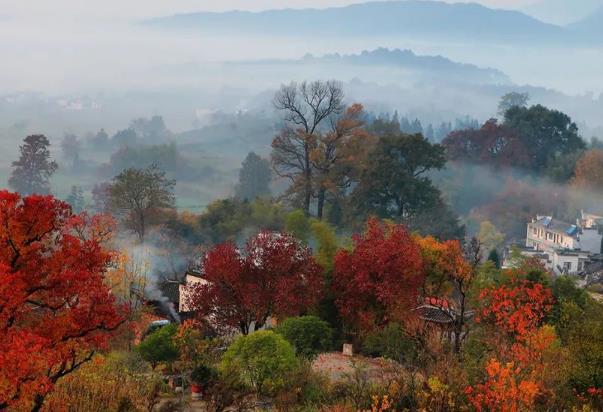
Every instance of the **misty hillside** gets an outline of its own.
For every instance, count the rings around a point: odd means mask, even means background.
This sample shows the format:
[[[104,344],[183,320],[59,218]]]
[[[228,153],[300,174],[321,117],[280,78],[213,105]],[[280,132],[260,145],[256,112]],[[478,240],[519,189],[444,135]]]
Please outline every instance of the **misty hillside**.
[[[597,36],[599,39],[603,34],[603,4],[602,6],[585,18],[569,26],[569,28],[585,36]]]
[[[244,62],[243,65],[287,65],[291,64],[300,65],[326,65],[333,66],[386,67],[413,72],[419,72],[422,76],[437,75],[451,81],[459,81],[473,83],[510,83],[508,76],[499,70],[490,68],[482,68],[475,65],[456,62],[442,56],[432,56],[418,55],[410,50],[380,48],[370,51],[365,50],[358,54],[341,54],[337,53],[324,55],[319,57],[309,54],[300,59],[268,59]]]
[[[544,23],[517,11],[496,10],[475,4],[448,4],[443,2],[410,0],[366,3],[336,8],[294,10],[290,9],[255,12],[234,11],[221,13],[207,12],[184,14],[150,20],[145,23],[160,28],[195,29],[215,33],[249,33],[267,35],[281,35],[302,36],[310,34],[315,35],[350,36],[377,36],[400,35],[447,39],[477,39],[481,41],[548,42],[557,41],[563,38],[565,31],[557,26]]]

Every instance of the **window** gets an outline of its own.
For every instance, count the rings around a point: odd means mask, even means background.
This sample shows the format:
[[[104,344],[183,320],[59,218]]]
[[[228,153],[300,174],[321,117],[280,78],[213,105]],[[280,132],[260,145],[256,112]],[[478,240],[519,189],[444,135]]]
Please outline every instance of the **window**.
[[[564,262],[564,263],[563,267],[564,271],[568,272],[571,271],[572,266],[571,262]]]

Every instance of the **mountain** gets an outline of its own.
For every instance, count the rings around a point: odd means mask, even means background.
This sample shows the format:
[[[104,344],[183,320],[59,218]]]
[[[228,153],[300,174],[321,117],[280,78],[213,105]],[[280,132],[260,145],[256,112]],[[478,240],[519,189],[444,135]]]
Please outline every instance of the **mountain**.
[[[295,36],[396,36],[400,35],[434,39],[477,40],[505,42],[555,42],[563,38],[565,31],[560,27],[542,22],[517,11],[491,9],[474,3],[458,3],[452,4],[436,1],[406,0],[408,1],[387,1],[355,4],[350,6],[321,9],[290,9],[255,12],[235,11],[218,13],[214,12],[206,12],[183,14],[149,20],[144,23],[153,27],[179,29],[193,29],[211,33]]]
[[[601,39],[601,36],[603,36],[603,6],[602,6],[585,18],[579,21],[568,26],[572,30],[586,37],[593,37]]]
[[[550,23],[564,26],[578,21],[585,18],[599,8],[603,6],[603,0],[542,0],[538,2],[527,6],[522,9],[523,12],[540,20]]]
[[[490,84],[507,84],[511,83],[510,79],[502,72],[496,69],[479,67],[471,64],[459,63],[442,56],[430,56],[418,55],[409,50],[379,48],[371,51],[365,50],[358,54],[352,54],[342,55],[337,53],[316,57],[309,54],[300,59],[268,59],[228,63],[232,65],[239,65],[246,66],[253,65],[265,67],[292,66],[299,68],[306,66],[321,66],[324,72],[335,74],[342,73],[338,67],[352,67],[374,69],[380,67],[388,68],[390,76],[394,74],[393,70],[402,71],[407,78],[412,72],[424,78],[436,78],[440,81],[447,81]]]

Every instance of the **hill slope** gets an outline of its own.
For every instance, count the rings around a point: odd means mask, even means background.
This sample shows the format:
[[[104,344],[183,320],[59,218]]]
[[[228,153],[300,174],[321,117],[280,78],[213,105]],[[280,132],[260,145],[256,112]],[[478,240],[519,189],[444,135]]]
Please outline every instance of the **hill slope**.
[[[386,36],[395,35],[418,36],[424,38],[446,38],[497,41],[523,41],[528,42],[549,41],[557,41],[563,37],[565,32],[562,28],[541,22],[517,11],[495,10],[480,5],[468,3],[449,4],[445,2],[408,0],[365,3],[336,8],[292,10],[292,9],[257,12],[236,11],[220,13],[211,13],[207,12],[175,15],[151,20],[144,23],[157,27],[166,28],[195,29],[215,33],[233,33],[283,35],[291,36],[324,35],[353,36]]]

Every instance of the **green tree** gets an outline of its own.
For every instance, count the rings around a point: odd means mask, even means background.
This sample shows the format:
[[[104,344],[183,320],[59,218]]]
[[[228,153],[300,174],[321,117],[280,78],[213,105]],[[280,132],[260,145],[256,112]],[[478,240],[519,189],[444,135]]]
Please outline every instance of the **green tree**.
[[[137,350],[142,358],[151,364],[152,368],[155,369],[159,363],[165,362],[168,363],[178,360],[179,354],[178,348],[174,340],[177,332],[177,324],[170,324],[159,329],[148,336],[138,345]]]
[[[143,242],[149,224],[154,223],[161,209],[170,209],[175,207],[175,197],[173,193],[175,181],[167,178],[164,171],[153,165],[146,169],[126,169],[114,178],[110,190],[110,203],[113,210],[122,216],[124,224],[138,235],[140,241]]]
[[[501,97],[498,106],[498,112],[501,116],[505,116],[506,112],[510,109],[514,107],[526,107],[530,99],[528,92],[523,93],[517,92],[509,92]]]
[[[559,111],[549,109],[541,105],[536,105],[528,108],[516,106],[510,108],[505,114],[504,125],[518,131],[530,158],[530,164],[534,171],[541,172],[546,168],[549,163],[554,161],[560,156],[584,150],[586,145],[578,133],[578,127],[567,115]]]
[[[309,240],[310,232],[310,221],[303,210],[297,209],[288,213],[285,217],[285,231],[291,234],[301,240],[306,242]]]
[[[323,221],[312,219],[310,222],[310,227],[313,239],[317,242],[315,249],[316,260],[328,274],[332,271],[334,259],[339,246],[336,233],[332,226]]]
[[[270,184],[272,177],[272,173],[269,161],[262,158],[253,152],[250,152],[242,163],[242,167],[239,172],[239,182],[236,187],[236,197],[242,200],[247,200],[251,201],[259,197],[265,197],[270,196]]]
[[[332,346],[333,333],[328,323],[315,316],[287,317],[274,331],[286,339],[294,348],[297,355],[306,358],[312,358],[318,354],[327,351]]]
[[[232,373],[239,377],[241,382],[261,394],[272,394],[286,385],[286,375],[294,370],[298,365],[293,347],[281,336],[271,331],[258,331],[248,335],[240,336],[229,346],[220,363],[220,371],[224,374],[228,375]]]
[[[488,261],[492,262],[492,263],[496,269],[500,269],[501,265],[500,257],[498,252],[497,249],[492,249],[489,253],[488,257],[487,258]]]
[[[50,178],[58,168],[57,162],[50,160],[50,152],[48,148],[51,144],[45,135],[29,135],[24,140],[24,144],[20,146],[20,158],[16,161],[12,162],[13,170],[8,182],[10,187],[23,195],[38,194],[46,194],[50,193]]]
[[[357,185],[352,194],[352,202],[357,213],[363,216],[372,215],[397,221],[409,221],[423,212],[429,210],[441,200],[439,191],[427,176],[427,172],[443,168],[445,163],[445,157],[443,145],[429,143],[421,134],[412,135],[398,134],[380,138],[374,150],[370,153]]]
[[[477,237],[482,245],[484,250],[491,250],[496,249],[502,245],[504,241],[504,234],[497,229],[492,222],[488,221],[482,221],[480,224],[480,228],[479,233]]]

